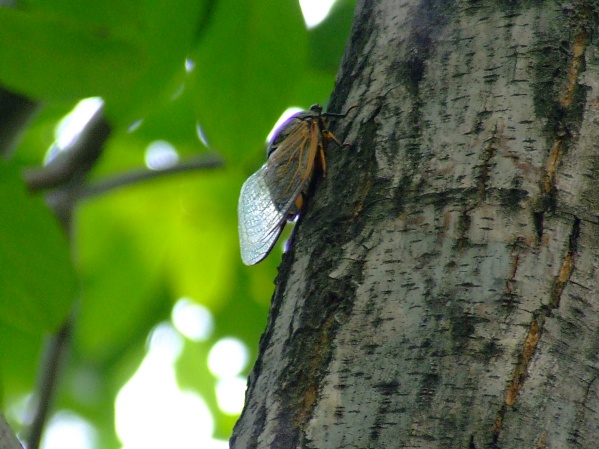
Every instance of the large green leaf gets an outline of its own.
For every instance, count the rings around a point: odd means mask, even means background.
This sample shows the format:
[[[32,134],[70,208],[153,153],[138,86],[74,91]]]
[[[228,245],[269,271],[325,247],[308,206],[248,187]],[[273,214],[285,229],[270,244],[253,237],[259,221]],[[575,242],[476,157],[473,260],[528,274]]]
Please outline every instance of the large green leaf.
[[[53,331],[64,321],[69,312],[77,291],[77,283],[71,262],[67,240],[52,214],[41,199],[27,194],[16,166],[0,161],[0,271],[2,278],[0,285],[0,321],[18,328],[37,333]]]
[[[141,75],[148,65],[149,56],[144,50],[140,37],[118,33],[95,24],[83,23],[68,16],[49,14],[45,11],[6,8],[0,8],[0,40],[4,43],[0,48],[0,65],[8,69],[0,72],[0,81],[6,86],[34,98],[49,100],[74,100],[80,97],[98,95],[109,96],[128,89]]]
[[[191,0],[140,0],[132,3],[109,0],[94,2],[53,1],[47,2],[26,2],[23,8],[0,8],[0,66],[4,68],[0,73],[0,84],[33,98],[54,101],[71,101],[82,97],[101,96],[107,101],[107,111],[111,117],[125,122],[143,111],[145,106],[164,100],[177,86],[172,84],[176,71],[183,72],[184,59],[200,22],[205,1]]]

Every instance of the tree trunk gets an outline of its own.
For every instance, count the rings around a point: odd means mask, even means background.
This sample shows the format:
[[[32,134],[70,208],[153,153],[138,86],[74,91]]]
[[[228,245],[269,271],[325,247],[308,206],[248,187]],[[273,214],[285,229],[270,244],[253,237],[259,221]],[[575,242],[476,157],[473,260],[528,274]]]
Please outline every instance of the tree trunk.
[[[338,119],[330,129],[353,147],[329,148],[327,177],[317,179],[277,280],[268,326],[260,342],[260,353],[249,382],[246,405],[230,442],[233,449],[256,448],[599,448],[599,297],[597,285],[599,262],[599,53],[597,45],[598,4],[594,2],[525,1],[361,0],[357,6],[355,23],[329,111],[342,112],[354,103],[360,106],[345,119]]]

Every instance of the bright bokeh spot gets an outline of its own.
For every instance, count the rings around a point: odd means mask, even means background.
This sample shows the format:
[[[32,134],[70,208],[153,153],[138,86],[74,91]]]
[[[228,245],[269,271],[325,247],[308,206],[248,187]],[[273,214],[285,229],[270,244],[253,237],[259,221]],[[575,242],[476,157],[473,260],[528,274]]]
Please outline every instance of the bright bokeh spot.
[[[230,378],[223,378],[218,381],[216,387],[216,394],[219,408],[225,413],[232,415],[236,415],[241,413],[244,403],[247,379],[238,376]]]
[[[194,69],[196,65],[195,61],[189,58],[186,58],[185,61],[185,69],[188,73],[194,70]]]
[[[41,449],[90,449],[96,447],[97,441],[97,436],[94,427],[87,421],[71,411],[64,410],[56,413],[50,421],[44,435],[41,445]]]
[[[55,130],[55,134],[58,146],[63,149],[69,146],[81,132],[92,117],[103,105],[103,100],[99,97],[91,97],[79,101],[72,111],[64,118],[60,121]]]
[[[247,364],[249,359],[249,353],[244,343],[234,338],[229,337],[219,340],[211,349],[208,356],[208,365],[209,369],[215,376],[219,378],[215,390],[219,408],[225,413],[233,415],[239,414],[242,410],[245,401],[246,379],[240,376],[240,374]]]
[[[227,337],[216,342],[208,354],[208,368],[212,374],[219,378],[230,378],[238,375],[244,369],[247,364],[249,356],[248,351],[243,342],[235,338]]]
[[[243,342],[235,338],[228,337],[220,340],[211,348],[208,357],[208,366],[211,372],[218,378],[231,378],[237,376],[246,366],[249,358],[249,354],[247,349]]]
[[[195,393],[180,390],[177,383],[173,364],[181,351],[182,338],[172,326],[162,323],[151,335],[147,354],[138,370],[117,395],[115,411],[117,433],[123,444],[123,449],[162,449],[166,447],[173,447],[179,449],[205,448],[210,449],[224,449],[229,446],[226,442],[211,439],[214,428],[214,421],[207,406],[201,397]]]
[[[147,167],[153,170],[161,170],[169,168],[175,165],[179,161],[179,157],[178,153],[172,144],[163,140],[158,140],[150,143],[145,152],[145,163]]]
[[[291,107],[286,109],[277,121],[270,132],[267,137],[267,142],[271,142],[272,139],[286,120],[294,114],[303,110],[303,109],[296,107]]]
[[[180,298],[173,308],[171,318],[176,329],[182,334],[193,341],[204,341],[208,339],[212,333],[214,328],[214,321],[211,313],[208,308],[194,302],[188,298]]]
[[[175,362],[183,348],[184,343],[182,338],[176,330],[168,323],[164,322],[155,326],[153,330],[150,333],[148,340],[148,352],[154,355],[163,357],[166,361]]]
[[[332,7],[336,0],[299,0],[299,2],[304,18],[306,25],[308,29],[312,28],[324,21],[329,14]]]

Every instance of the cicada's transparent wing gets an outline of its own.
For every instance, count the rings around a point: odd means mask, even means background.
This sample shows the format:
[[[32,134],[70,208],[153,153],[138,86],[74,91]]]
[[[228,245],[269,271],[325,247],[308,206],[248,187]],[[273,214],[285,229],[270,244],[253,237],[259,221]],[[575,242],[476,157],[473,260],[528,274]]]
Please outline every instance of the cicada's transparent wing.
[[[241,191],[238,208],[239,220],[239,233],[242,261],[248,265],[256,264],[266,257],[276,242],[288,217],[296,213],[295,204],[298,197],[306,187],[311,177],[317,152],[320,147],[320,136],[317,123],[311,119],[302,117],[290,122],[285,128],[284,138],[276,140],[270,157],[266,163],[244,183]]]
[[[266,164],[246,180],[242,187],[238,205],[238,226],[242,261],[247,265],[254,265],[266,257],[276,242],[281,232],[288,212],[278,208],[272,200],[271,195],[265,180],[265,172],[267,168]]]

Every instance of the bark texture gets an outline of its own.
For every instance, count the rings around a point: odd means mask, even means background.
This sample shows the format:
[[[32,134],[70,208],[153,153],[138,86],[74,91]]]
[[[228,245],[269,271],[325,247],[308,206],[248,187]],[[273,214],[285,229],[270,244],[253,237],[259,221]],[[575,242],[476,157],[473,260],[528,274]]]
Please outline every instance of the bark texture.
[[[340,112],[357,103],[359,108],[330,128],[354,147],[328,151],[328,177],[318,180],[280,271],[267,328],[262,338],[259,357],[249,381],[246,405],[230,443],[235,448],[599,448],[599,51],[597,44],[598,2],[531,1],[364,0],[358,3],[354,27],[329,110]]]

